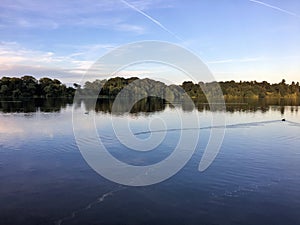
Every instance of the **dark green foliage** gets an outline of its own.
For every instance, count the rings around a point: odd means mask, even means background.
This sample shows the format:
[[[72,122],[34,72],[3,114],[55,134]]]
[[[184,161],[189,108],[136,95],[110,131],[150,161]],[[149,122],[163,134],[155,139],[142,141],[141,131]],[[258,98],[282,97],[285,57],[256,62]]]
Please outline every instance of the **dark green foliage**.
[[[67,87],[58,80],[56,79],[53,80],[49,78],[41,78],[38,82],[34,77],[30,76],[24,76],[20,78],[12,77],[13,78],[7,77],[2,77],[0,80],[0,97],[5,97],[6,98],[10,97],[15,98],[48,98],[53,97],[57,98],[62,97],[74,97],[75,89],[71,87]]]
[[[108,80],[97,80],[93,82],[86,82],[83,89],[80,94],[84,97],[89,97],[93,96],[98,95],[102,98],[114,98],[120,94],[120,97],[127,98],[143,98],[149,96],[153,96],[172,101],[177,98],[181,98],[184,91],[179,86],[173,85],[168,86],[164,83],[146,78],[147,79],[140,79],[136,77],[128,78],[129,79],[117,77],[116,78],[112,78]]]
[[[107,80],[97,80],[93,82],[86,82],[81,93],[84,96],[94,93],[98,94],[101,88],[100,97],[116,97],[119,93],[124,97],[130,97],[143,96],[143,95],[164,97],[170,99],[182,100],[184,92],[196,101],[201,101],[205,102],[208,97],[211,98],[218,97],[223,94],[226,99],[235,98],[296,98],[300,96],[299,82],[288,85],[284,79],[279,83],[275,84],[271,84],[265,81],[261,82],[251,81],[238,82],[232,81],[220,82],[202,83],[204,82],[195,83],[188,81],[183,82],[182,85],[167,85],[163,83],[149,79],[139,79],[135,77],[127,79],[118,77]],[[223,93],[219,93],[218,90],[219,85],[221,88]]]
[[[291,85],[288,85],[284,79],[279,83],[275,84],[271,84],[265,81],[261,82],[252,81],[250,82],[247,81],[238,83],[233,81],[225,82],[221,82],[219,83],[222,89],[224,96],[230,98],[234,97],[245,98],[263,98],[267,97],[284,98],[292,98],[299,97],[299,83],[295,84],[293,81]]]
[[[267,98],[296,98],[300,97],[300,91],[299,82],[295,83],[287,84],[284,79],[279,83],[275,84],[271,84],[265,81],[261,82],[251,81],[237,82],[233,81],[205,83],[201,82],[195,83],[188,81],[183,82],[182,85],[167,85],[161,82],[148,79],[140,79],[136,77],[128,78],[117,77],[106,80],[96,80],[92,82],[86,82],[82,88],[79,84],[74,83],[74,88],[66,86],[56,79],[42,78],[38,80],[31,76],[24,76],[20,78],[1,77],[0,82],[0,97],[25,98],[50,98],[73,97],[76,89],[83,98],[98,95],[102,98],[114,98],[119,94],[123,97],[133,97],[156,96],[170,101],[177,100],[183,100],[188,96],[192,98],[196,101],[206,102],[208,98],[212,98],[220,96],[218,86],[219,84],[226,99],[237,98],[256,98],[260,99]]]

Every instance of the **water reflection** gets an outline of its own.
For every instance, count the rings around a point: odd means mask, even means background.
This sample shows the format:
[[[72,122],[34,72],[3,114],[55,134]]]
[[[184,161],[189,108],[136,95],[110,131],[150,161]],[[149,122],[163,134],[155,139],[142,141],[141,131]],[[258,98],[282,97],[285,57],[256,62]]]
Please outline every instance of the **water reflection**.
[[[112,107],[114,103],[114,99],[98,99],[95,106],[93,99],[83,99],[73,103],[73,99],[59,98],[51,98],[49,99],[28,99],[24,100],[0,99],[0,112],[7,113],[13,113],[22,112],[27,113],[39,111],[44,112],[58,112],[70,105],[74,104],[75,108],[79,108],[83,106],[87,112],[94,111],[97,113],[105,113],[112,114]],[[226,101],[226,112],[248,112],[246,111],[254,112],[259,111],[263,113],[269,111],[271,106],[279,106],[272,109],[280,111],[281,115],[285,114],[286,106],[292,106],[288,109],[297,114],[300,100],[294,99],[278,99],[231,99]],[[209,104],[193,98],[194,105],[184,101],[167,102],[163,99],[152,97],[148,97],[136,102],[134,106],[131,108],[130,113],[135,114],[151,114],[151,113],[164,111],[166,107],[171,108],[179,107],[184,111],[189,112],[194,110],[195,107],[199,112],[211,110]],[[117,107],[119,112],[125,112],[129,102],[129,99],[124,98],[121,103]],[[211,103],[215,105],[219,103]]]
[[[63,98],[57,98],[41,99],[35,98],[37,99],[25,99],[21,100],[7,99],[0,99],[0,111],[5,113],[9,113],[22,112],[27,113],[39,111],[44,112],[58,112],[62,109],[65,109],[68,105],[73,103],[73,99]]]

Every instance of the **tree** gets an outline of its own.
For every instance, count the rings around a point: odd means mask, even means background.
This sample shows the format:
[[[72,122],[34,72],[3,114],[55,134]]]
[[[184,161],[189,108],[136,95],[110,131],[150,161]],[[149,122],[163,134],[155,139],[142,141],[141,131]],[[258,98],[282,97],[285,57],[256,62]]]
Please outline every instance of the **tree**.
[[[5,97],[9,96],[8,95],[9,88],[8,87],[5,83],[4,85],[1,85],[0,91],[0,95],[4,96]]]

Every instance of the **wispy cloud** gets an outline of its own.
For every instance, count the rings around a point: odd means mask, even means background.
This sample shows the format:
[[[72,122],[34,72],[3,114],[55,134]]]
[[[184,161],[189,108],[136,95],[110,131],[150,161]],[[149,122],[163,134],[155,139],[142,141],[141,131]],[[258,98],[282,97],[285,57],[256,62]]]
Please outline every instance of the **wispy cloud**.
[[[212,61],[207,62],[207,64],[218,64],[235,63],[243,63],[254,62],[267,60],[267,58],[263,57],[254,57],[252,58],[248,58],[232,59],[224,59],[220,60]]]
[[[70,2],[54,0],[50,2],[44,1],[40,1],[37,5],[37,2],[32,0],[24,1],[18,0],[14,1],[2,0],[0,7],[0,26],[4,28],[27,29],[45,29],[49,30],[65,27],[87,28],[110,29],[117,31],[135,32],[140,33],[144,29],[136,25],[128,24],[125,17],[123,17],[121,11],[124,10],[124,6],[116,1],[100,1],[96,2],[92,0],[81,1],[75,0]],[[122,28],[127,24],[127,29]],[[110,16],[113,12],[115,16]]]
[[[177,39],[181,41],[183,41],[183,39],[182,39],[177,35],[170,30],[162,24],[162,23],[155,19],[151,16],[143,11],[139,9],[132,4],[131,4],[125,0],[119,0],[122,2],[126,5],[132,9],[145,17],[151,21],[165,31],[170,34]]]
[[[141,34],[145,33],[145,28],[141,26],[134,25],[128,24],[117,24],[115,27],[116,30],[123,31],[133,32],[137,34]]]
[[[0,42],[0,76],[14,76],[19,77],[27,74],[32,75],[38,78],[44,77],[46,76],[59,79],[65,83],[70,84],[76,82],[80,82],[81,77],[85,74],[91,80],[107,78],[110,74],[109,67],[106,65],[97,64],[97,67],[90,68],[95,62],[95,58],[97,59],[102,56],[98,54],[100,49],[101,52],[104,49],[109,50],[115,46],[112,44],[105,44],[74,46],[68,46],[71,48],[76,50],[76,51],[67,55],[62,55],[52,52],[47,52],[30,49],[24,47],[20,44],[16,42]],[[117,73],[120,76],[138,76],[152,73],[150,70],[137,68],[126,68]]]
[[[62,1],[58,0],[46,1],[40,1],[30,0],[25,1],[21,0],[10,1],[8,0],[2,0],[0,6],[0,27],[6,28],[37,29],[56,29],[64,27],[88,28],[107,29],[124,32],[131,32],[137,34],[142,34],[145,32],[145,28],[134,21],[129,21],[127,16],[128,14],[128,7],[118,0],[86,0]],[[134,2],[139,7],[145,10],[154,7],[166,7],[167,3],[162,2],[162,0],[148,1],[143,0]]]
[[[0,42],[0,59],[1,63],[0,70],[0,76],[5,75],[15,76],[32,73],[30,74],[40,75],[44,73],[45,75],[53,73],[55,71],[57,75],[62,74],[69,76],[68,73],[76,74],[81,75],[93,64],[93,61],[78,59],[76,54],[74,55],[71,54],[62,56],[54,53],[55,52],[47,52],[34,50],[25,48],[19,44],[15,42]]]
[[[295,13],[284,9],[273,5],[267,4],[267,3],[255,0],[248,0],[251,2],[259,4],[273,9],[287,14],[295,17],[300,18],[300,15],[299,15]]]

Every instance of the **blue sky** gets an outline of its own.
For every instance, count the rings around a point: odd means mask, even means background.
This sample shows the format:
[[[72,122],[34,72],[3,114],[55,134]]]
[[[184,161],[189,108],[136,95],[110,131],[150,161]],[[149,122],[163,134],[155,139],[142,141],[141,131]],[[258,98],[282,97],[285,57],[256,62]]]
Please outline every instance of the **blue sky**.
[[[300,0],[265,0],[261,1],[251,0],[122,0],[79,0],[67,1],[53,0],[49,1],[35,0],[2,0],[0,7],[0,75],[19,76],[30,74],[38,77],[49,76],[70,83],[77,82],[91,65],[104,54],[121,45],[137,41],[150,40],[159,40],[178,44],[192,51],[209,67],[217,80],[252,80],[278,82],[284,77],[289,83],[293,80],[300,81]],[[164,69],[160,74],[159,67],[148,68],[141,66],[137,68],[129,68],[126,74],[160,77],[169,72]],[[179,82],[186,79],[171,69],[166,79]]]

